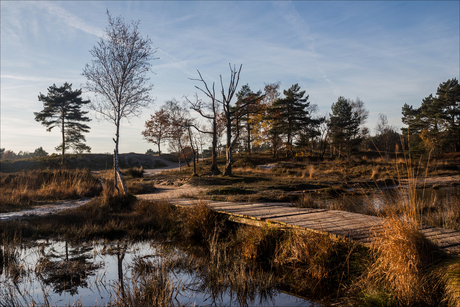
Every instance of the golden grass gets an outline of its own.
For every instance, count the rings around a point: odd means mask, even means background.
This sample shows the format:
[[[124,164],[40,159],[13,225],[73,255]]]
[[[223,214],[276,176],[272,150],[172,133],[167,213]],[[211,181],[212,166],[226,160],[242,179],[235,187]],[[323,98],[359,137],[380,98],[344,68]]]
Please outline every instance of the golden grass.
[[[373,169],[372,167],[372,173],[370,179],[373,180],[377,179],[378,177],[379,172],[378,168],[374,167]]]
[[[444,300],[448,305],[450,307],[460,307],[460,259],[456,259],[454,262],[447,266],[443,277],[445,284],[445,295]]]
[[[266,263],[273,260],[280,237],[284,234],[280,227],[273,225],[267,225],[264,227],[242,227],[238,228],[235,240],[240,243],[238,244],[243,256],[247,259],[255,261],[259,263]]]
[[[314,165],[312,164],[310,164],[308,168],[309,178],[312,179],[314,178],[317,172],[317,171]]]
[[[289,235],[282,244],[278,245],[276,253],[276,262],[281,265],[287,265],[298,268],[303,267],[306,273],[317,281],[321,282],[328,279],[328,278],[331,273],[331,257],[334,252],[334,243],[332,239],[325,234],[310,233],[290,232]]]
[[[431,275],[433,271],[446,257],[442,251],[435,244],[430,241],[419,231],[418,224],[413,221],[396,218],[389,218],[384,223],[380,231],[376,233],[373,246],[375,259],[368,272],[364,278],[366,287],[374,288],[378,287],[382,287],[396,298],[401,305],[405,306],[421,304],[426,304],[430,305],[439,300],[440,291],[441,286],[438,280]]]
[[[28,206],[40,201],[53,201],[67,199],[74,199],[82,197],[91,197],[99,194],[102,189],[101,185],[97,178],[93,176],[89,170],[55,170],[51,171],[45,170],[35,170],[33,171],[26,171],[10,174],[0,174],[0,193],[2,196],[0,199],[0,211],[7,211],[12,209],[16,206]]]

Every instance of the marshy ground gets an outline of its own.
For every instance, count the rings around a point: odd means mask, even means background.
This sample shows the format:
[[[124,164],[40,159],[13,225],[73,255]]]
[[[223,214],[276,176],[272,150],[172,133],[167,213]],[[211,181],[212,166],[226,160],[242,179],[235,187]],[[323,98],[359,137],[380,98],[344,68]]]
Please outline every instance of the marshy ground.
[[[143,272],[140,283],[131,284],[121,292],[118,286],[113,291],[112,305],[179,305],[171,296],[176,286],[166,273],[179,269],[199,272],[201,282],[211,286],[213,296],[231,289],[241,305],[254,305],[250,299],[256,295],[265,295],[276,291],[285,290],[325,305],[362,306],[460,306],[460,262],[457,256],[445,254],[423,237],[417,228],[420,220],[458,230],[460,222],[460,198],[456,188],[457,162],[448,160],[413,163],[408,167],[405,161],[361,158],[349,161],[275,161],[270,156],[237,157],[233,177],[207,176],[208,164],[199,164],[199,176],[193,177],[190,169],[172,170],[151,176],[144,176],[139,168],[125,169],[129,193],[157,195],[154,201],[139,200],[132,196],[120,197],[114,195],[109,189],[102,191],[99,180],[89,171],[41,171],[1,174],[2,197],[0,206],[3,211],[22,210],[47,202],[84,196],[94,198],[85,205],[52,215],[0,222],[0,235],[2,242],[2,268],[14,288],[14,276],[25,276],[19,262],[13,257],[20,246],[34,240],[53,239],[83,242],[102,239],[108,242],[125,242],[130,245],[139,240],[164,240],[188,255],[169,268],[142,258],[134,266]],[[216,214],[198,200],[204,198],[232,201],[288,201],[300,207],[325,207],[388,217],[384,234],[376,238],[380,243],[376,249],[314,233],[307,234],[294,232],[271,225],[260,228],[236,225]],[[60,267],[53,263],[41,262],[41,274],[46,277],[57,270],[74,267],[77,272],[91,267],[84,262]],[[177,196],[194,198],[197,203],[195,207],[182,209],[169,205],[164,199]],[[376,206],[374,195],[381,188],[397,185],[404,186],[380,198],[386,203]],[[4,291],[1,304],[8,305],[15,300]],[[414,211],[418,221],[396,218]],[[427,199],[424,191],[416,188],[430,186],[435,193]],[[424,180],[435,177],[451,178],[449,182]],[[100,174],[109,185],[110,172]],[[438,192],[447,193],[447,197],[436,196]],[[256,167],[275,164],[273,168]],[[356,202],[352,197],[360,197],[361,203]],[[407,184],[407,179],[416,179]]]

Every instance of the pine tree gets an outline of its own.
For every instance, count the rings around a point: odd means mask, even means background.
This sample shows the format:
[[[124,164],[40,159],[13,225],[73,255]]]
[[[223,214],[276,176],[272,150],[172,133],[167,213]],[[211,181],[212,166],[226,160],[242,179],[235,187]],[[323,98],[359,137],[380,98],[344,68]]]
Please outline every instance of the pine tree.
[[[47,131],[51,131],[55,127],[61,127],[62,143],[55,149],[61,151],[62,155],[61,163],[64,163],[64,159],[65,151],[72,147],[76,151],[90,151],[90,148],[84,144],[85,138],[82,133],[89,133],[90,127],[82,123],[91,121],[86,115],[89,111],[82,111],[82,107],[91,102],[88,100],[83,100],[81,97],[82,89],[72,91],[72,85],[66,82],[63,86],[58,87],[54,84],[48,88],[48,95],[39,94],[38,99],[43,102],[44,109],[39,112],[34,112],[36,121],[47,127]]]
[[[271,112],[275,120],[272,129],[272,133],[277,134],[281,133],[285,138],[285,142],[287,149],[287,155],[292,154],[292,149],[293,141],[302,131],[306,131],[309,125],[311,125],[312,121],[309,109],[310,102],[308,102],[309,95],[305,96],[305,91],[300,91],[300,87],[298,84],[294,84],[287,90],[282,91],[286,97],[278,99],[274,102],[271,108]]]
[[[330,127],[332,141],[334,148],[337,152],[337,156],[340,157],[343,153],[343,149],[350,156],[357,142],[355,137],[359,132],[360,116],[357,112],[353,112],[353,108],[350,102],[340,95],[337,102],[332,104],[332,112],[329,119],[329,129]]]
[[[259,123],[257,124],[258,130],[255,136],[255,144],[260,146],[267,144],[272,150],[274,158],[277,156],[278,150],[282,146],[281,132],[275,128],[275,123],[279,121],[280,119],[276,111],[272,108],[274,103],[279,99],[280,93],[279,94],[280,82],[270,83],[265,85],[264,90],[264,97],[261,102],[261,109],[259,113],[253,119]]]
[[[438,97],[434,100],[443,108],[443,118],[446,128],[449,133],[446,141],[452,146],[451,149],[453,151],[460,152],[460,86],[457,79],[454,78],[440,84],[437,90]]]
[[[252,137],[253,129],[257,124],[256,115],[260,113],[261,109],[261,100],[264,98],[261,91],[254,93],[246,83],[236,95],[237,96],[236,109],[243,105],[239,112],[239,117],[240,125],[244,127],[246,139],[246,152],[251,154],[251,145],[254,138]]]
[[[421,154],[421,153],[434,151],[434,153],[438,154],[451,151],[460,151],[460,86],[455,78],[440,84],[437,90],[437,96],[430,95],[422,100],[422,105],[418,108],[405,104],[402,110],[403,117],[402,121],[408,127],[402,128],[403,135],[409,138],[409,144],[411,153]]]

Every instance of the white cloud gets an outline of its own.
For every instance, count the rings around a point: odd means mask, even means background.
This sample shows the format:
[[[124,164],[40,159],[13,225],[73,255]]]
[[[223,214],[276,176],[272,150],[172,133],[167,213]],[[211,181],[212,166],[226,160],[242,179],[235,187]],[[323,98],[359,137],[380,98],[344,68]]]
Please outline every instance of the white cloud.
[[[24,81],[44,82],[56,82],[56,78],[47,78],[41,77],[25,76],[21,76],[5,75],[1,75],[1,79],[10,79]]]
[[[40,6],[41,6],[47,10],[49,14],[53,15],[56,19],[56,17],[66,24],[70,26],[83,31],[89,34],[94,35],[98,37],[102,37],[104,35],[104,31],[102,29],[86,24],[82,19],[71,13],[61,7],[57,6],[53,3],[49,2],[39,2]]]

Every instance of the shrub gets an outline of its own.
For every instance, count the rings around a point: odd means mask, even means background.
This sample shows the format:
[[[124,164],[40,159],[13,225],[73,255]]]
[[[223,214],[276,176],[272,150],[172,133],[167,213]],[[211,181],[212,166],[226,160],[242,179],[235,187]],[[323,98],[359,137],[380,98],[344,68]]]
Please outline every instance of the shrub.
[[[144,171],[143,167],[141,166],[139,167],[133,167],[126,170],[126,173],[133,178],[139,178],[143,177]]]

